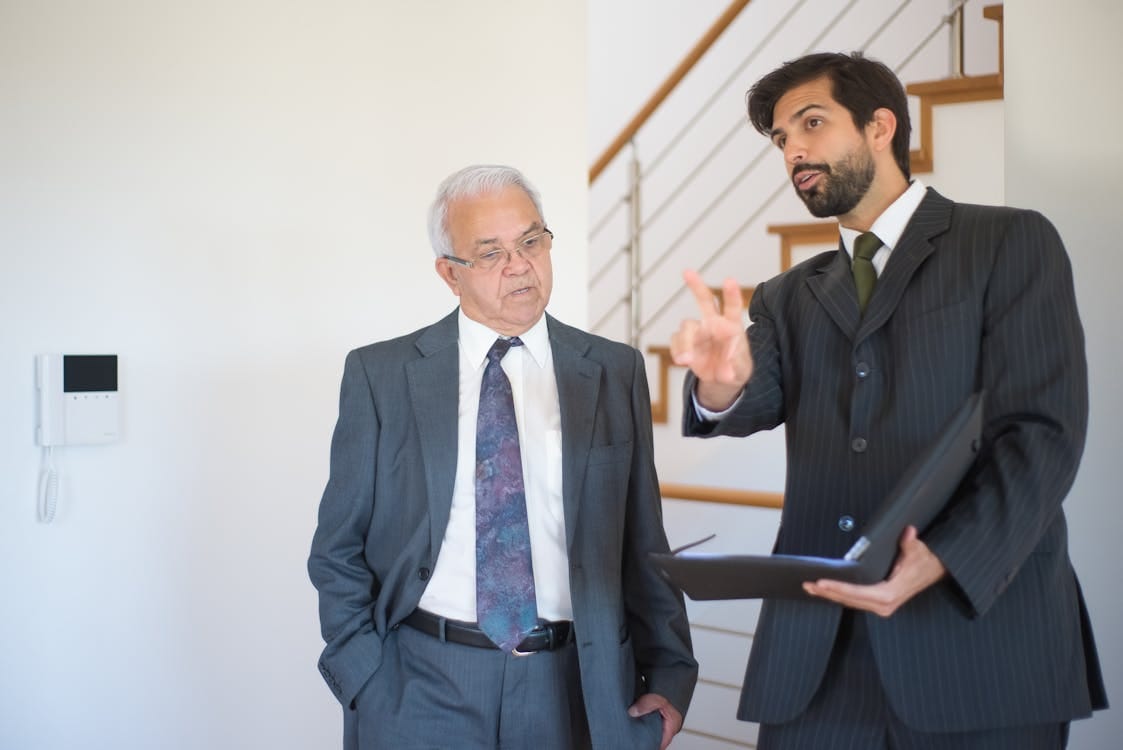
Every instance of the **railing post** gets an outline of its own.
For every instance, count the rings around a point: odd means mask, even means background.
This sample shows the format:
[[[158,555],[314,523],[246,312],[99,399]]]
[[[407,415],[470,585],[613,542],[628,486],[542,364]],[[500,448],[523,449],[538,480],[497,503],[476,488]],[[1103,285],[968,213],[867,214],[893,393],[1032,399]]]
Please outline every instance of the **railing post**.
[[[629,292],[628,303],[629,311],[627,336],[631,345],[638,348],[639,344],[639,335],[642,327],[641,292],[642,266],[641,261],[641,235],[642,229],[641,202],[641,167],[634,139],[631,143],[632,155],[630,174],[629,207],[629,237],[628,250],[630,258],[629,269]]]
[[[964,58],[965,54],[964,31],[964,3],[960,0],[952,0],[953,9],[947,20],[950,27],[950,57],[952,64],[951,76],[958,78],[964,77]]]

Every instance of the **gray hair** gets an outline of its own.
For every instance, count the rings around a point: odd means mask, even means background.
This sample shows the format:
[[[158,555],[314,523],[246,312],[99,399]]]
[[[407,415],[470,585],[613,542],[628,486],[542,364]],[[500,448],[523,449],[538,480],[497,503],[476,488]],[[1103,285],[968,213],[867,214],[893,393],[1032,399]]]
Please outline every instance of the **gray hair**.
[[[448,205],[454,200],[492,194],[510,186],[517,186],[526,192],[538,212],[539,216],[543,215],[540,198],[537,192],[521,172],[512,167],[500,165],[473,165],[464,168],[446,178],[439,187],[428,214],[428,229],[431,245],[436,257],[454,254],[448,230]]]

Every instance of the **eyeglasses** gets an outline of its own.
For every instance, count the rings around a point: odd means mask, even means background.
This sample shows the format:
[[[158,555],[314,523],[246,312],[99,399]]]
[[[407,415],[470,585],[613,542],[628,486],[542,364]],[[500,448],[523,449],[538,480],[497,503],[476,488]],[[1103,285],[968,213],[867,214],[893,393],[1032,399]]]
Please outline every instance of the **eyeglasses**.
[[[548,228],[539,233],[529,236],[518,241],[514,251],[498,246],[481,254],[472,260],[463,259],[452,255],[444,254],[443,258],[468,268],[490,271],[500,265],[505,266],[510,262],[513,252],[517,252],[522,257],[527,260],[532,260],[551,249],[553,234]]]

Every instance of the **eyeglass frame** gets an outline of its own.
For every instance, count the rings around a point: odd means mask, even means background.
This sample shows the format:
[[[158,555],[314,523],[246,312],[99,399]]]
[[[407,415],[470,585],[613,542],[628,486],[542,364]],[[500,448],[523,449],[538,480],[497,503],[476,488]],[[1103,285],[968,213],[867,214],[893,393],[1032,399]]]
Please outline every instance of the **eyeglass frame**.
[[[523,245],[527,242],[541,238],[545,235],[549,236],[551,245],[555,234],[547,227],[543,227],[542,231],[519,240],[518,245],[513,251],[499,245],[496,249],[487,251],[472,261],[448,254],[442,254],[441,257],[464,267],[475,270],[481,259],[494,254],[502,254],[504,257],[502,261],[497,260],[496,264],[488,268],[479,267],[480,271],[489,271],[504,267],[510,263],[514,253],[517,253],[526,260],[531,260],[528,256],[522,254]]]

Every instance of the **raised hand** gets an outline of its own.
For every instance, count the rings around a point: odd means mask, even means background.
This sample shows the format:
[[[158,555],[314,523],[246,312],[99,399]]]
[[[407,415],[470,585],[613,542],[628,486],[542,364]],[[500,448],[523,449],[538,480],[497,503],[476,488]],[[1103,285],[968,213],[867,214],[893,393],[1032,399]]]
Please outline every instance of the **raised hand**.
[[[686,284],[696,299],[701,315],[701,320],[684,320],[671,339],[671,355],[676,364],[690,368],[698,380],[696,396],[701,405],[713,411],[723,411],[736,400],[752,372],[752,361],[742,318],[744,306],[740,288],[736,281],[730,278],[725,280],[722,287],[723,303],[720,312],[711,292],[695,271],[688,270],[683,273]]]

